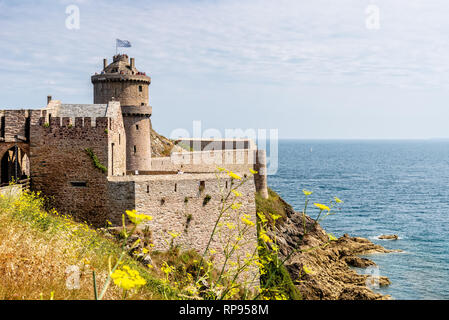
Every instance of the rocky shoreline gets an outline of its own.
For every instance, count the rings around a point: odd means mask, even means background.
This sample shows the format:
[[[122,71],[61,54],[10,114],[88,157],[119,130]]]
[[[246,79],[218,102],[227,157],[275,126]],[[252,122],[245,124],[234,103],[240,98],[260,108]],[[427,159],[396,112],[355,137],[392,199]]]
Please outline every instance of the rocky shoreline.
[[[390,299],[390,296],[376,293],[366,286],[369,275],[359,274],[350,267],[364,268],[375,266],[374,262],[366,258],[359,257],[363,255],[377,253],[386,253],[393,252],[373,243],[367,239],[358,237],[352,237],[346,234],[338,239],[329,242],[329,235],[314,220],[307,216],[305,218],[307,232],[303,240],[304,226],[302,213],[290,211],[283,223],[276,227],[276,232],[271,231],[273,238],[275,233],[280,250],[280,254],[285,257],[296,248],[297,252],[291,256],[285,265],[299,291],[303,299],[320,300],[383,300]],[[380,275],[377,279],[379,286],[387,286],[391,283],[388,278]]]

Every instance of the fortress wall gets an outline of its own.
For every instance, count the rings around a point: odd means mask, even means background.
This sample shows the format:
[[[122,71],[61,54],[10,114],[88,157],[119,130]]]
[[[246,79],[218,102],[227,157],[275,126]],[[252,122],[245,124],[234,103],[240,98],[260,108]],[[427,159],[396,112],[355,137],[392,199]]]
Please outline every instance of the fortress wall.
[[[202,253],[206,246],[220,211],[221,203],[221,197],[220,186],[227,193],[231,187],[231,180],[227,175],[221,174],[220,185],[215,174],[184,174],[182,175],[168,175],[148,177],[142,176],[134,177],[135,185],[135,207],[138,212],[152,215],[154,219],[146,224],[151,228],[156,250],[166,250],[171,237],[167,232],[180,233],[179,237],[175,238],[175,243],[185,249],[193,248]],[[250,214],[252,222],[256,220],[255,193],[254,182],[250,180],[238,189],[243,195],[237,199],[242,204],[240,212],[229,210],[223,221],[243,225],[240,218],[243,213]],[[211,248],[217,251],[215,258],[219,265],[223,262],[224,257],[219,254],[229,237],[237,236],[237,230],[230,230],[225,225],[220,227],[221,235],[212,244]],[[256,227],[254,226],[241,242],[238,256],[244,258],[247,252],[252,254],[257,245]],[[211,197],[208,203],[204,205],[204,200],[207,195]]]
[[[5,138],[3,140],[7,142],[10,141],[15,141],[15,135],[21,140],[27,140],[27,125],[29,122],[30,110],[2,110],[0,113],[1,120],[0,125],[1,138]]]
[[[84,150],[90,147],[102,165],[108,166],[109,137],[105,130],[109,124],[109,118],[98,118],[93,120],[86,117],[75,119],[75,124],[71,124],[70,118],[52,118],[50,124],[46,124],[44,118],[39,118],[39,125],[31,125],[31,135],[30,156],[32,183],[33,190],[42,192],[46,195],[52,197],[51,201],[55,208],[66,214],[70,214],[79,220],[87,220],[93,224],[104,226],[107,215],[107,194],[108,188],[107,175],[94,166],[92,159]]]
[[[109,211],[108,216],[108,220],[114,225],[122,225],[122,216],[126,210],[131,210],[135,209],[135,185],[133,181],[109,181],[107,186],[108,206]]]
[[[177,143],[180,146],[190,151],[200,151],[223,150],[251,149],[255,149],[257,148],[255,144],[252,139],[248,139],[242,138],[243,139],[233,138],[226,139],[204,138],[183,138],[177,141]]]
[[[109,147],[108,154],[108,175],[126,175],[126,135],[121,112],[119,108],[112,112],[111,110],[108,132]]]
[[[254,177],[256,189],[264,198],[268,198],[266,167],[266,153],[264,150],[250,149],[248,150],[225,150],[201,151],[177,153],[172,153],[171,157],[164,157],[152,158],[151,169],[154,171],[168,171],[175,172],[179,170],[184,172],[195,173],[217,172],[217,167],[221,167],[234,172],[243,174],[248,173],[251,168],[258,172]]]
[[[186,172],[217,172],[217,166],[236,172],[249,172],[249,168],[253,168],[255,161],[255,151],[251,150],[215,150],[213,151],[202,151],[190,152],[174,153],[169,157],[164,157],[152,158],[151,169],[157,171],[173,171],[180,170]]]

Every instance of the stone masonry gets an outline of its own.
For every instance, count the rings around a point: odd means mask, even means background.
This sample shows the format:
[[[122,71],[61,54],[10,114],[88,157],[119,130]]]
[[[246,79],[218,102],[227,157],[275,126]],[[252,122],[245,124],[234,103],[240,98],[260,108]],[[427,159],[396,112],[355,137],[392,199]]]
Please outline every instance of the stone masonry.
[[[205,247],[219,213],[222,192],[231,189],[231,178],[223,173],[217,173],[217,167],[222,167],[242,176],[249,175],[250,169],[259,171],[238,190],[243,194],[238,200],[241,204],[240,212],[225,218],[237,224],[241,223],[240,214],[244,212],[256,220],[255,192],[267,197],[265,154],[250,139],[182,139],[181,143],[189,147],[184,151],[173,153],[168,157],[152,158],[150,135],[152,109],[149,105],[148,87],[151,82],[150,77],[136,69],[134,59],[124,55],[116,55],[109,66],[105,58],[102,71],[91,78],[94,88],[94,104],[64,104],[49,95],[45,108],[30,110],[0,110],[0,144],[2,184],[7,185],[11,179],[31,178],[31,190],[42,192],[57,210],[98,227],[105,227],[107,219],[118,226],[125,211],[134,209],[153,216],[153,220],[148,223],[156,249],[166,249],[169,232],[179,233],[175,243],[184,248],[193,248],[201,252]],[[242,255],[253,252],[257,245],[256,228],[242,240]],[[223,244],[218,240],[211,244],[218,252]],[[226,230],[228,236],[234,236],[235,230]]]

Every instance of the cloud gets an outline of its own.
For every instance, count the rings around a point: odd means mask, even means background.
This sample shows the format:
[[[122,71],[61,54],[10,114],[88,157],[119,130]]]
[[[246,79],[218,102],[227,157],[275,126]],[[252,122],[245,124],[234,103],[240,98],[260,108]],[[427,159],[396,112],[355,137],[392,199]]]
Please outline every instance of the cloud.
[[[381,30],[371,31],[365,28],[365,9],[368,4],[357,0],[327,1],[248,1],[236,1],[150,1],[125,2],[121,1],[77,1],[81,14],[81,30],[65,30],[65,6],[71,1],[62,1],[59,6],[40,5],[36,2],[12,6],[2,5],[2,13],[7,18],[0,23],[2,40],[7,43],[3,58],[14,64],[21,59],[33,63],[35,71],[52,69],[71,70],[70,65],[77,65],[81,70],[99,68],[99,57],[113,54],[115,37],[130,39],[135,47],[130,50],[141,58],[141,65],[157,72],[173,73],[216,74],[249,81],[262,78],[282,84],[294,82],[309,84],[329,83],[358,85],[375,83],[403,86],[437,85],[446,81],[449,62],[446,58],[449,46],[446,40],[435,41],[439,36],[443,37],[449,26],[444,15],[446,2],[436,1],[431,4],[417,0],[377,1],[381,16]],[[30,70],[24,65],[22,70]]]
[[[90,75],[100,70],[104,56],[110,59],[115,52],[115,38],[128,39],[134,46],[125,51],[135,57],[137,67],[153,76],[153,88],[162,78],[167,83],[158,89],[167,96],[184,94],[194,86],[210,88],[212,83],[234,85],[244,88],[252,84],[261,88],[269,86],[293,89],[310,87],[323,88],[338,87],[353,88],[382,87],[412,90],[449,89],[449,42],[447,38],[449,24],[446,15],[449,4],[446,0],[425,1],[415,0],[341,0],[337,1],[325,0],[304,1],[292,0],[238,0],[118,1],[43,1],[0,2],[0,37],[3,49],[0,58],[2,100],[8,104],[17,101],[17,95],[24,91],[29,94],[21,97],[26,103],[35,105],[53,91],[61,95],[59,99],[82,103],[91,103]],[[80,30],[69,30],[65,27],[66,5],[77,4],[80,9]],[[366,6],[375,4],[380,9],[380,29],[373,31],[366,28]],[[214,101],[213,93],[203,91],[204,101]],[[235,95],[245,96],[244,89],[236,90]]]

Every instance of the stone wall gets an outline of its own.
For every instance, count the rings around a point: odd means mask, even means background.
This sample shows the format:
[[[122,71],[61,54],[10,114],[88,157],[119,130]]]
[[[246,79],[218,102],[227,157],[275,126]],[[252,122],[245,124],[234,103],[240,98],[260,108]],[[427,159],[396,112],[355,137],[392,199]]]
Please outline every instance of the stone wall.
[[[153,220],[146,223],[152,232],[152,236],[155,246],[155,250],[167,250],[171,239],[169,232],[180,234],[174,239],[174,243],[184,249],[196,249],[200,254],[204,251],[217,219],[220,213],[222,192],[227,195],[231,187],[231,179],[226,174],[220,174],[220,181],[215,174],[175,174],[138,176],[110,177],[110,183],[114,184],[118,198],[126,190],[132,190],[131,184],[134,184],[135,208],[138,212],[153,216]],[[241,203],[240,211],[229,210],[221,222],[232,222],[236,225],[244,226],[240,219],[243,213],[249,214],[254,223],[256,219],[255,190],[254,180],[250,179],[237,190],[243,195],[236,200]],[[237,228],[232,230],[225,225],[219,227],[220,233],[212,243],[210,248],[218,251],[214,258],[219,267],[223,262],[224,258],[220,253],[228,238],[234,238],[237,234]],[[240,242],[238,253],[231,261],[236,261],[237,256],[244,258],[247,254],[252,254],[257,247],[257,237],[256,228],[254,225]],[[256,269],[251,269],[248,276],[255,275]],[[114,220],[120,222],[118,215]],[[121,208],[123,213],[125,208]]]
[[[75,118],[75,124],[70,124],[70,118],[53,117],[47,125],[42,117],[37,125],[32,125],[30,131],[31,138],[30,155],[32,187],[36,191],[42,191],[44,195],[50,196],[51,203],[55,208],[63,213],[72,215],[79,220],[87,220],[95,225],[104,225],[108,215],[107,202],[108,198],[107,193],[108,189],[107,174],[95,167],[91,158],[84,150],[90,148],[103,166],[108,166],[108,155],[110,146],[108,129],[109,125],[109,118],[96,118],[92,124],[92,118]]]
[[[109,119],[108,136],[108,142],[109,146],[108,153],[108,175],[114,176],[115,175],[125,175],[127,168],[127,157],[126,159],[127,145],[126,132],[124,126],[121,110],[119,102],[109,102],[106,114]]]
[[[148,81],[139,82],[139,81],[129,82],[127,81],[129,77],[122,77],[121,81],[101,81],[94,83],[94,104],[100,104],[107,103],[114,99],[120,101],[122,106],[141,106],[142,104],[147,105],[149,104],[149,92]]]
[[[217,167],[221,167],[234,172],[238,172],[249,173],[250,169],[256,170],[258,173],[254,175],[256,191],[260,192],[264,198],[268,198],[266,168],[266,154],[264,150],[260,150],[252,149],[221,150],[172,153],[170,157],[159,157],[151,159],[151,170],[157,172],[167,171],[172,172],[181,171],[191,173],[212,173],[217,172]]]
[[[123,119],[124,125],[126,132],[126,140],[127,146],[126,150],[127,162],[127,170],[134,171],[151,170],[151,122],[149,117],[145,116],[129,114],[123,112]],[[126,110],[125,106],[122,110]]]
[[[40,115],[40,110],[26,110],[22,109],[20,110],[0,110],[0,141],[9,142],[15,142],[19,141],[24,142],[28,142],[29,138],[29,127],[32,122],[36,123]]]
[[[213,138],[182,138],[176,142],[176,143],[189,151],[199,151],[222,150],[252,149],[253,150],[257,149],[257,147],[252,139],[242,138],[217,139]]]
[[[180,170],[186,172],[217,172],[217,167],[223,167],[229,170],[242,172],[249,172],[249,169],[254,167],[255,161],[255,151],[251,150],[215,150],[213,151],[198,151],[190,152],[172,153],[170,157],[162,157],[152,158],[151,169],[157,171],[173,171]]]

